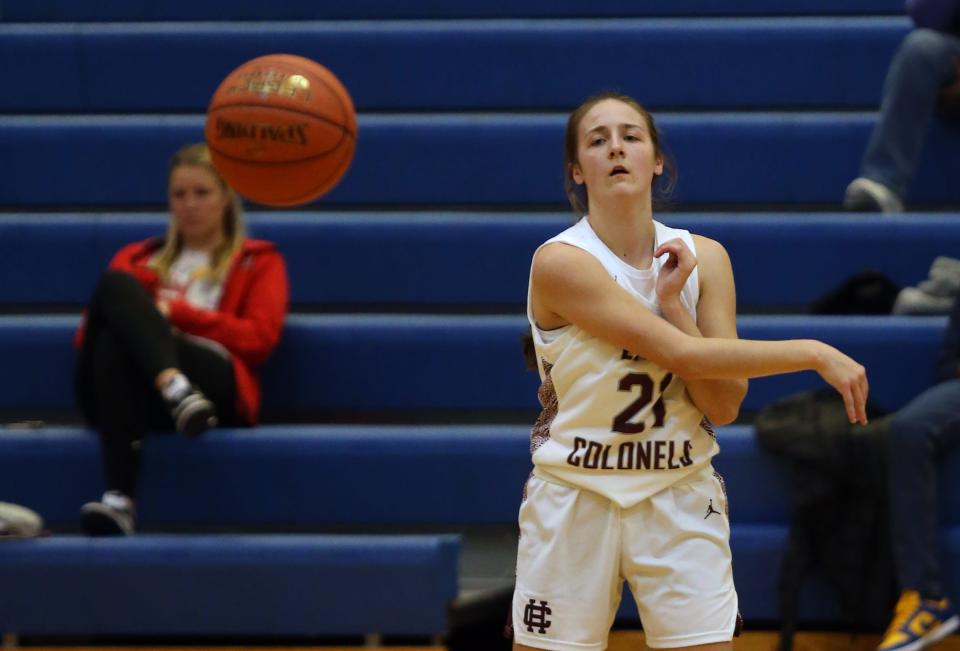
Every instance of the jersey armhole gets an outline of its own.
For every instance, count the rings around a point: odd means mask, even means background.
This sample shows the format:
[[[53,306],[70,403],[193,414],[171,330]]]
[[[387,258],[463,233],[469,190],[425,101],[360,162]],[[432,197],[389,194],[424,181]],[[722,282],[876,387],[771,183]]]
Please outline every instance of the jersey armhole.
[[[573,324],[569,324],[548,330],[542,329],[539,325],[532,321],[532,328],[542,344],[548,345],[558,340],[571,328]]]

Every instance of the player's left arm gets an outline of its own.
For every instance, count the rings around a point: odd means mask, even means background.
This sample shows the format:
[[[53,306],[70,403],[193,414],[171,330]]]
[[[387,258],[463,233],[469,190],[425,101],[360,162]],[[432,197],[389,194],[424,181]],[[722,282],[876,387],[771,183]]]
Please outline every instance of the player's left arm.
[[[700,294],[697,306],[696,322],[678,300],[660,304],[666,320],[685,333],[692,336],[738,339],[736,323],[736,293],[731,263],[728,254],[722,245],[714,240],[693,234],[696,251],[696,265],[699,269]],[[730,424],[737,418],[741,404],[747,392],[747,380],[685,380],[686,388],[693,402],[713,424],[720,425]]]

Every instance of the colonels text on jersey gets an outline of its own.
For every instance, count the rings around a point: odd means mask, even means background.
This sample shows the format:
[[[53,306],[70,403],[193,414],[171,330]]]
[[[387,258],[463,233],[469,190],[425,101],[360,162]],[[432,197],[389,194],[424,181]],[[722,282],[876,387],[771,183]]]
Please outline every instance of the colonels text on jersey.
[[[593,337],[573,324],[551,331],[539,330],[528,306],[541,379],[539,395],[543,410],[530,435],[535,473],[545,479],[565,483],[597,492],[626,508],[704,468],[718,451],[712,428],[687,394],[683,380],[652,362]],[[650,269],[641,270],[631,267],[610,252],[584,219],[548,242],[563,242],[583,249],[595,256],[622,287],[655,313],[660,313],[654,288],[661,261],[656,259]],[[695,319],[700,286],[695,269],[681,292],[681,301]],[[655,221],[658,243],[680,236],[695,254],[694,243],[688,232],[667,227]]]

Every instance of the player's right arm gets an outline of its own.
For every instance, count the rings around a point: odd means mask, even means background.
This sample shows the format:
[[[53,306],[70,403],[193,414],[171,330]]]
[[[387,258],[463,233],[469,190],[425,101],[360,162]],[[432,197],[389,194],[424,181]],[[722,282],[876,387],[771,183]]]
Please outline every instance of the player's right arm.
[[[540,248],[533,260],[531,299],[534,317],[541,328],[548,330],[572,323],[597,338],[641,356],[682,377],[693,379],[734,379],[759,377],[805,370],[815,370],[842,395],[850,422],[867,423],[865,408],[868,386],[865,368],[834,348],[816,340],[766,341],[694,337],[687,335],[650,311],[613,280],[599,261],[582,249],[562,243],[551,243]]]

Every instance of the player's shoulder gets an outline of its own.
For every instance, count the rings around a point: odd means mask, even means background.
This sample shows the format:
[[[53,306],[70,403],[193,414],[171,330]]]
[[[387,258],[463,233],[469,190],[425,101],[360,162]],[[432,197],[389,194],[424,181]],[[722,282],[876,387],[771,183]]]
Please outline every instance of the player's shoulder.
[[[718,241],[698,234],[690,233],[696,248],[696,256],[700,265],[705,264],[709,266],[730,264],[729,255],[724,246]]]
[[[535,273],[545,273],[561,275],[574,272],[577,267],[596,259],[588,251],[574,243],[560,240],[555,241],[549,241],[538,248],[533,257],[533,266]]]
[[[592,254],[588,253],[590,237],[589,239],[590,229],[585,217],[558,233],[539,246],[534,255],[534,263],[540,262],[547,264],[563,263],[576,260]]]
[[[588,288],[597,286],[610,278],[601,262],[589,252],[575,245],[561,242],[553,242],[540,247],[534,256],[531,278],[534,292],[544,291],[566,295],[570,292],[593,291]]]
[[[712,253],[721,252],[725,252],[725,249],[719,241],[696,233],[691,233],[691,237],[694,241],[698,248],[698,252],[702,248]]]

